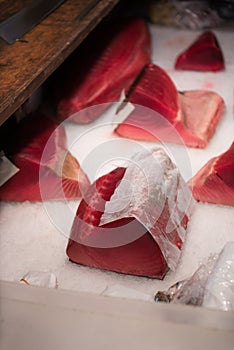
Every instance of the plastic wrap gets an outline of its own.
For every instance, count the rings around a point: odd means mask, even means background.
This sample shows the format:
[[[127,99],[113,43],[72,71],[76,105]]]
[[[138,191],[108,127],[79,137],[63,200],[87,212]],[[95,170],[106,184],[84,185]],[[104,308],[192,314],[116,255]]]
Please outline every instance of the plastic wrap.
[[[203,305],[203,299],[208,278],[211,273],[216,260],[215,257],[211,257],[206,264],[200,266],[196,271],[191,278],[188,279],[181,282],[181,288],[174,294],[174,298],[172,298],[172,303],[179,304],[187,304],[199,306]]]
[[[211,274],[209,276],[206,285],[203,301],[203,307],[216,308],[221,309],[226,311],[229,310],[234,310],[234,241],[226,244],[220,255],[217,260]]]
[[[203,306],[209,308],[213,308],[226,311],[230,310],[234,310],[234,241],[227,243],[219,255],[213,256],[208,259],[207,263],[200,266],[194,273],[191,278],[178,282],[172,286],[166,291],[159,291],[155,296],[155,301],[170,302],[177,304],[190,304],[198,306]]]
[[[165,1],[159,0],[161,1],[154,1],[150,4],[149,15],[150,20],[154,23],[166,25],[171,25],[183,28],[194,30],[200,29],[211,28],[215,27],[221,24],[222,20],[218,13],[215,9],[211,7],[209,1],[203,1],[199,0],[195,1],[185,0],[186,1],[172,0]]]

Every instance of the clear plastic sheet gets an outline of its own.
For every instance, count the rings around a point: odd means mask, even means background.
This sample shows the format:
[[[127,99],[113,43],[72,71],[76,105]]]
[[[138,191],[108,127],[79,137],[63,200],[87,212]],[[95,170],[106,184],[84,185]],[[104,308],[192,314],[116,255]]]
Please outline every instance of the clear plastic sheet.
[[[211,274],[209,275],[205,290],[203,301],[203,306],[205,307],[221,309],[226,311],[230,310],[234,310],[234,241],[226,244],[220,255],[217,260],[213,270]]]
[[[193,0],[195,1],[189,0],[180,1],[178,0],[171,0],[165,1],[159,0],[161,1],[152,1],[150,5],[149,15],[151,22],[164,25],[170,25],[178,27],[187,29],[196,30],[216,27],[222,23],[222,19],[214,8],[210,6],[209,1]]]
[[[188,304],[210,308],[218,309],[226,311],[230,310],[234,310],[234,241],[229,241],[224,247],[220,254],[209,258],[206,264],[201,265],[194,273],[191,278],[178,282],[172,286],[166,291],[159,291],[155,296],[155,301],[169,302],[176,304]]]
[[[215,257],[211,257],[206,264],[200,266],[196,271],[191,278],[188,279],[181,282],[181,288],[176,292],[175,292],[174,296],[171,301],[176,304],[188,304],[197,306],[201,306],[203,303],[203,299],[208,278],[208,277],[212,272],[215,262]]]

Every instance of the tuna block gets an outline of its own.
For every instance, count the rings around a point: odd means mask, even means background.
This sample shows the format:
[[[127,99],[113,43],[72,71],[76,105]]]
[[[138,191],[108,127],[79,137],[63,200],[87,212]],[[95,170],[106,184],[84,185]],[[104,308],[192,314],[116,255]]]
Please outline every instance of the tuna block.
[[[222,154],[209,160],[188,183],[192,190],[193,195],[197,201],[206,202],[216,204],[228,205],[233,206],[234,204],[234,141],[229,149]]]
[[[145,65],[150,62],[150,35],[146,23],[140,19],[129,19],[127,20],[119,20],[105,23],[92,33],[82,46],[78,49],[76,53],[66,66],[63,76],[58,78],[60,83],[56,82],[56,93],[59,97],[57,107],[57,117],[62,120],[88,107],[98,105],[95,109],[89,109],[72,117],[72,122],[83,123],[87,123],[96,119],[107,107],[107,105],[99,105],[107,103],[118,101],[123,89],[128,90]]]
[[[175,63],[175,69],[190,70],[207,72],[205,71],[211,71],[216,72],[225,69],[224,58],[219,44],[215,34],[210,31],[207,31],[200,35],[193,44],[178,56]]]
[[[178,92],[173,82],[165,71],[157,65],[149,64],[146,68],[141,78],[129,94],[127,101],[137,107],[119,124],[115,130],[116,133],[123,137],[148,141],[159,141],[163,142],[184,144],[189,147],[200,148],[205,148],[213,135],[217,125],[224,111],[224,100],[216,93],[211,91],[199,90]],[[139,108],[138,105],[146,107],[145,109]]]
[[[165,152],[159,148],[155,148],[150,151],[145,151],[135,154],[126,167],[118,167],[99,178],[92,184],[81,201],[74,220],[67,248],[67,254],[70,260],[78,264],[111,271],[134,275],[145,276],[162,279],[169,269],[175,270],[181,255],[182,246],[185,239],[187,226],[191,213],[193,201],[191,193],[175,166]]]
[[[80,167],[78,162],[67,149],[65,131],[62,125],[60,126],[49,118],[41,114],[35,113],[35,115],[31,115],[24,119],[19,125],[14,145],[8,154],[12,161],[20,170],[0,188],[0,199],[8,201],[36,201],[58,199],[75,199],[81,197],[81,187],[84,191],[89,184],[89,180]]]

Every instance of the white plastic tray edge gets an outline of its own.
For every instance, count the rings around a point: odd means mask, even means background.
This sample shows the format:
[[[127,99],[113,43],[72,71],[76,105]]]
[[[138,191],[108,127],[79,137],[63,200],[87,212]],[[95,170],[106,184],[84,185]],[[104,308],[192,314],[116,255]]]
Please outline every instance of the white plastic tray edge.
[[[186,324],[198,327],[202,327],[228,331],[229,330],[234,330],[234,311],[225,311],[209,309],[187,305],[180,305],[160,303],[150,303],[147,301],[124,299],[126,298],[113,297],[81,292],[58,289],[53,289],[31,286],[20,285],[16,283],[0,281],[0,296],[1,300],[7,299],[30,304],[34,303],[42,305],[49,305],[56,307],[70,309],[74,309],[91,313],[110,314],[116,316],[126,317],[143,318],[172,323]]]
[[[234,312],[227,312],[189,306],[160,304],[102,296],[85,293],[20,285],[13,282],[0,282],[0,301],[1,335],[0,346],[1,350],[18,349],[37,349],[38,340],[41,348],[50,348],[63,349],[66,343],[67,350],[75,345],[80,345],[79,349],[88,349],[92,347],[96,349],[103,348],[103,344],[111,345],[112,349],[124,349],[134,344],[135,349],[139,349],[143,338],[147,349],[153,347],[157,341],[163,349],[177,348],[181,350],[187,348],[194,349],[206,338],[206,348],[218,349],[225,341],[225,350],[232,349],[234,338]],[[95,329],[95,337],[90,336]],[[134,337],[131,336],[134,328]],[[120,341],[123,345],[119,348]]]

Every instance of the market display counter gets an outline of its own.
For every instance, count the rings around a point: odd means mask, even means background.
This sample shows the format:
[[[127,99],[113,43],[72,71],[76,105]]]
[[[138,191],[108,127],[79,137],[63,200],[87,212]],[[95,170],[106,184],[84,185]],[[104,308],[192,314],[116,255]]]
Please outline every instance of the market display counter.
[[[234,207],[197,203],[190,223],[180,263],[176,272],[169,272],[163,281],[118,274],[72,264],[65,255],[67,237],[61,234],[54,223],[51,215],[59,204],[55,202],[49,205],[26,202],[22,204],[16,203],[2,203],[0,251],[1,260],[0,277],[2,281],[0,285],[1,349],[70,349],[76,346],[81,349],[104,349],[110,346],[114,349],[177,349],[233,349],[234,339],[234,313],[182,305],[154,304],[153,297],[158,290],[165,290],[174,283],[186,277],[190,277],[201,263],[205,263],[210,255],[219,253],[227,241],[233,240]],[[0,58],[1,80],[5,82],[0,87],[1,123],[9,117],[51,73],[55,70],[114,5],[118,1],[102,1],[79,23],[74,21],[87,2],[68,0],[49,17],[24,37],[26,42],[17,42],[12,46],[0,42],[5,54]],[[150,25],[150,31],[152,38],[152,61],[167,70],[179,90],[208,89],[216,91],[224,98],[226,110],[208,147],[204,150],[181,148],[181,146],[167,145],[176,154],[180,170],[186,181],[211,158],[227,150],[233,140],[233,83],[230,78],[234,74],[233,55],[233,28],[218,28],[214,30],[223,49],[227,70],[219,73],[179,72],[174,70],[173,65],[176,54],[194,40],[199,33],[171,28],[166,28]],[[90,125],[65,125],[69,150],[76,156],[84,170],[89,175],[91,162],[87,160],[94,149],[98,150],[106,142],[117,139],[113,134],[111,116],[107,113]],[[51,289],[19,285],[20,280],[28,270],[53,271],[58,279],[58,289]],[[123,296],[117,291],[115,296],[104,292],[110,287],[123,286],[133,291],[132,297]],[[189,168],[185,168],[180,156],[186,152],[189,161]],[[68,203],[71,211],[75,216],[77,202]],[[121,142],[118,150],[125,152],[124,139],[117,138]],[[152,143],[141,142],[142,147],[152,148]],[[77,143],[70,143],[75,133],[77,137]],[[128,156],[133,151],[130,146]],[[103,164],[107,160],[103,154]],[[143,296],[147,296],[147,300],[141,300]]]

